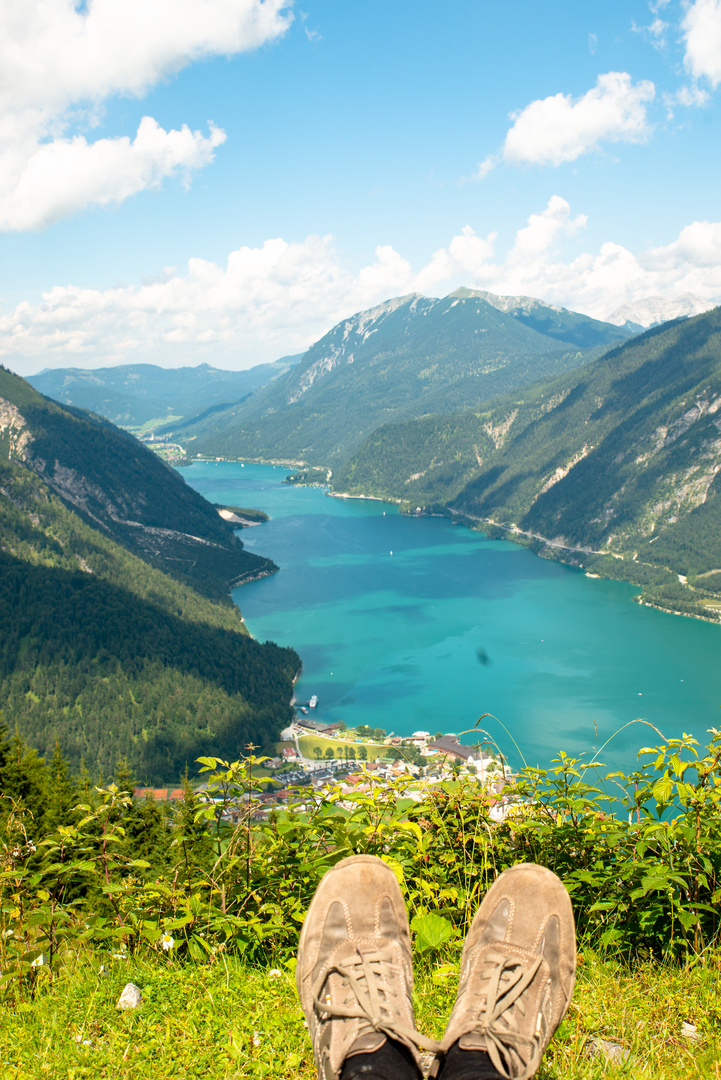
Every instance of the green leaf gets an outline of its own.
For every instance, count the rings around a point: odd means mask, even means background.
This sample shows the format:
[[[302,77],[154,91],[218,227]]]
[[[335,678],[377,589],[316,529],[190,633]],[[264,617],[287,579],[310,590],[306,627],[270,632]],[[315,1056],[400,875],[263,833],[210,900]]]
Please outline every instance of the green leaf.
[[[673,790],[673,782],[670,776],[666,775],[655,782],[652,788],[653,796],[657,803],[662,804],[667,803],[671,798]]]
[[[438,949],[457,934],[451,923],[443,917],[433,913],[422,916],[418,915],[414,917],[411,923],[411,927],[416,935],[416,944],[422,952]]]

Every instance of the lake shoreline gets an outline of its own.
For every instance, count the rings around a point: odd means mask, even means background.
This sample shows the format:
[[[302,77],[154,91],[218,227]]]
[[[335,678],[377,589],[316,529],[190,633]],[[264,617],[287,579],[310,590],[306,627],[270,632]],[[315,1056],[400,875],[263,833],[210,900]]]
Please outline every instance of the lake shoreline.
[[[506,524],[447,508],[448,519],[475,531],[480,531],[492,536],[484,525],[493,531],[498,530],[503,532],[509,541],[530,549],[541,558],[548,558],[563,565],[586,569],[572,555],[613,558],[624,566],[630,561],[617,553],[600,551],[579,545],[563,544],[538,534],[521,530],[514,524]],[[643,584],[632,580],[628,577],[596,572],[597,566],[592,572],[592,576],[600,579],[628,583],[641,590],[641,594],[632,600],[642,606],[720,626],[721,620],[713,615],[680,610],[670,603],[666,605],[643,597]],[[302,480],[295,483],[299,487],[320,487],[328,497],[346,500],[368,501],[385,503],[391,506],[402,506],[406,500],[388,495],[374,495],[362,493],[336,492],[316,480],[306,484]],[[262,465],[309,468],[306,462],[274,459],[252,459],[246,457],[237,459],[196,458],[174,467],[180,468],[194,463],[220,461],[237,464]],[[421,509],[410,516],[422,517],[443,516],[437,513],[431,514]],[[693,601],[693,588],[684,583],[689,599]],[[332,474],[330,467],[311,466],[315,469],[326,468],[329,481]],[[534,545],[542,545],[542,550],[534,550]],[[563,552],[569,552],[569,558],[563,558]]]
[[[193,487],[216,504],[260,507],[272,518],[264,530],[245,530],[249,551],[271,558],[283,571],[232,592],[254,639],[295,646],[302,658],[302,672],[294,693],[300,701],[318,694],[321,719],[329,724],[342,721],[350,728],[366,723],[405,738],[416,730],[467,731],[479,717],[515,768],[525,761],[547,765],[561,748],[575,757],[594,753],[613,733],[626,732],[615,741],[610,764],[628,767],[636,748],[630,741],[628,723],[642,716],[672,738],[686,729],[698,736],[715,722],[720,684],[717,669],[718,634],[696,619],[682,623],[628,600],[640,590],[612,580],[590,581],[557,559],[536,559],[497,530],[489,540],[477,521],[456,529],[450,514],[411,518],[386,500],[328,499],[319,486],[288,486],[282,466],[208,462],[185,474]]]

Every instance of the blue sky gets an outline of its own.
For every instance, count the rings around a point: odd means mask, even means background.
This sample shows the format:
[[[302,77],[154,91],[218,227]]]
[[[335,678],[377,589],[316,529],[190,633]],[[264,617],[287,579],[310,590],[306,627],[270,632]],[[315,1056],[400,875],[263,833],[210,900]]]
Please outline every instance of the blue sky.
[[[721,208],[719,194],[721,71],[721,0],[625,0],[621,2],[451,0],[443,5],[422,0],[302,0],[86,0],[16,0],[0,10],[0,165],[0,360],[23,375],[47,367],[146,362],[244,367],[303,349],[339,319],[393,296],[415,291],[441,296],[462,284],[502,293],[531,295],[600,317],[650,296],[721,301]]]

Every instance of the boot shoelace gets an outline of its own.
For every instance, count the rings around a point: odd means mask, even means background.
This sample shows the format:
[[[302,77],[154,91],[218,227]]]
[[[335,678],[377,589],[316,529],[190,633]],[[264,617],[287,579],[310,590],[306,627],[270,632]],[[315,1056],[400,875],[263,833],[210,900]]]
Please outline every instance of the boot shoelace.
[[[440,1043],[424,1036],[413,1027],[402,1023],[397,1018],[398,1011],[387,998],[397,998],[400,992],[398,987],[403,985],[402,973],[389,952],[381,949],[365,952],[356,946],[356,952],[322,970],[313,989],[313,998],[316,1009],[329,1018],[358,1019],[366,1021],[374,1031],[385,1034],[388,1038],[404,1041],[417,1047],[437,1053],[440,1051]],[[334,972],[339,975],[346,990],[343,1003],[332,1003],[329,994],[319,996],[329,976]],[[384,1011],[389,1019],[383,1018]]]
[[[510,1049],[514,1051],[528,1069],[539,1056],[540,1012],[531,1034],[522,1033],[512,1012],[516,1007],[525,1018],[526,1011],[522,998],[542,964],[543,958],[540,954],[534,961],[527,963],[516,957],[490,951],[484,959],[486,971],[481,977],[482,982],[487,982],[482,1009],[472,1030],[486,1039],[487,1051],[493,1065],[502,1076],[512,1080]]]

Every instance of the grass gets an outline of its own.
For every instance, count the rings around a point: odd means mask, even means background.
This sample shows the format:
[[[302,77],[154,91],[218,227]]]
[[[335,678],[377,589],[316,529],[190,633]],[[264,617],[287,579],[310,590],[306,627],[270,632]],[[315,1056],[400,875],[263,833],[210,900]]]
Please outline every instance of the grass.
[[[144,434],[159,426],[175,422],[182,419],[182,416],[168,414],[161,417],[151,419],[140,425],[129,425],[125,426],[125,430],[137,436]]]
[[[100,974],[98,962],[77,961],[51,983],[40,973],[34,994],[0,1008],[0,1058],[4,1080],[35,1080],[41,1078],[148,1080],[226,1080],[266,1076],[284,1080],[313,1080],[315,1074],[310,1047],[291,972],[249,967],[221,954],[211,966],[182,964],[162,956],[152,962],[112,960]],[[721,960],[718,956],[676,967],[643,963],[632,969],[585,952],[579,967],[575,999],[545,1057],[539,1075],[540,1080],[591,1080],[631,1076],[638,1080],[711,1080],[721,1077],[721,995],[719,991]],[[426,965],[416,977],[416,1019],[420,1030],[440,1038],[456,991],[455,977],[433,977],[433,965]],[[619,1065],[589,1057],[589,1041],[596,1037],[619,1043],[631,1052],[629,1062]],[[115,1003],[128,980],[140,986],[144,1002],[138,1011],[119,1012]],[[681,1035],[683,1021],[695,1024],[702,1038],[693,1042]]]
[[[352,746],[356,752],[356,758],[359,746],[365,747],[368,761],[375,761],[382,757],[387,756],[390,749],[389,745],[362,741],[354,741],[344,737],[344,733],[339,733],[339,737],[328,737],[317,735],[305,735],[299,736],[299,745],[304,756],[311,760],[317,760],[314,753],[315,747],[319,747],[321,751],[321,760],[325,759],[325,752],[329,747],[333,750],[335,758],[338,747],[342,750],[338,757],[343,758],[343,747]],[[279,752],[285,747],[295,748],[294,742],[277,743],[277,748]]]

